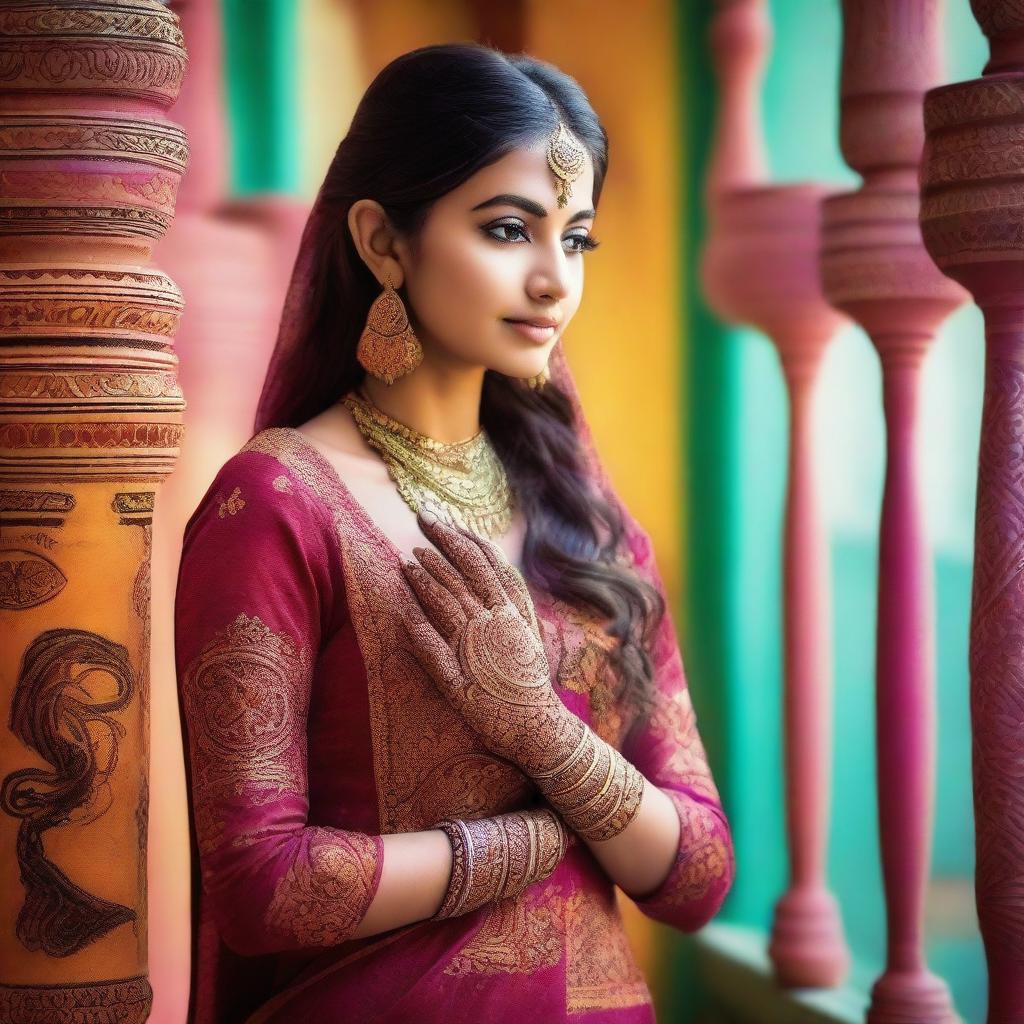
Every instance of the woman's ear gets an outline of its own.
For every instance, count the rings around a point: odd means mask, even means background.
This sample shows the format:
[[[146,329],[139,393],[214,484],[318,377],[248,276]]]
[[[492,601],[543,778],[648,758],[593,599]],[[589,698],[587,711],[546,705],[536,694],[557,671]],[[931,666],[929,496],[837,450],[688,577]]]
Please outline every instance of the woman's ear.
[[[398,254],[400,247],[397,235],[380,203],[369,199],[361,199],[353,203],[348,212],[348,226],[358,254],[383,287],[386,278],[390,278],[393,287],[398,288],[404,281],[404,269]]]

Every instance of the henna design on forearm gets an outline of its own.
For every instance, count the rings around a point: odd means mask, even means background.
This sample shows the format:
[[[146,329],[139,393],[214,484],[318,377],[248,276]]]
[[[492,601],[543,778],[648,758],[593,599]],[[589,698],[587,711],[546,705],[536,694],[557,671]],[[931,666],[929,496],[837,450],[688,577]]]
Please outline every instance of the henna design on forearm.
[[[432,920],[440,920],[468,913],[487,903],[518,895],[531,884],[549,877],[564,857],[569,839],[565,826],[552,811],[542,808],[474,820],[446,819],[435,826],[445,832],[451,844],[453,859],[452,870],[444,901]]]
[[[641,772],[608,743],[599,737],[584,722],[580,722],[580,741],[559,766],[547,772],[528,771],[551,806],[555,808],[570,827],[584,838],[593,841],[605,841],[619,834],[631,823],[639,810],[643,794],[645,779]]]

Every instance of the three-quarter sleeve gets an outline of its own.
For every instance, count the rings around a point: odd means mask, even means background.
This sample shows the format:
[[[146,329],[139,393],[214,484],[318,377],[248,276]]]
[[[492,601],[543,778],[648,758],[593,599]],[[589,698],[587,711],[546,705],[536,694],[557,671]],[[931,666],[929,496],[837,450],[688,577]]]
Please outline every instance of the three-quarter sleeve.
[[[633,900],[645,915],[685,932],[693,932],[709,922],[719,910],[731,886],[735,872],[735,860],[730,828],[708,765],[689,694],[671,610],[668,606],[653,639],[651,653],[655,693],[651,713],[627,738],[623,752],[649,780],[671,798],[680,819],[679,847],[669,874],[654,892]],[[666,596],[648,534],[630,516],[628,530],[634,570]]]
[[[330,565],[329,516],[282,465],[263,453],[241,452],[225,464],[186,527],[175,602],[175,646],[181,713],[186,734],[192,817],[204,895],[225,944],[240,955],[253,955],[337,944],[349,938],[367,910],[379,884],[384,849],[381,836],[308,824],[307,719],[315,668],[323,634],[329,623],[337,576]]]

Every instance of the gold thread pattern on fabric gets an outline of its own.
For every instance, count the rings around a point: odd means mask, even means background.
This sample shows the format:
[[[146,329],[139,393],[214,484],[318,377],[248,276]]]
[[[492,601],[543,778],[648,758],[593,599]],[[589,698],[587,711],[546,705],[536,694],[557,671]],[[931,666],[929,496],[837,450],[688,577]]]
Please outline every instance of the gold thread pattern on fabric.
[[[292,493],[293,488],[291,482],[287,476],[282,474],[273,479],[272,486],[278,491],[284,493]]]
[[[387,544],[353,497],[338,485],[336,473],[316,449],[292,428],[269,428],[259,433],[242,449],[272,456],[307,486],[328,510],[340,542],[347,598],[367,676],[374,764],[382,833],[419,830],[445,818],[475,819],[511,811],[529,800],[535,791],[523,774],[496,760],[437,690],[406,648],[394,609],[408,594],[396,548]],[[480,907],[481,923],[443,969],[449,975],[529,974],[557,965],[567,954],[567,930],[582,928],[581,918],[595,916],[582,911],[586,894],[559,883],[541,883],[515,896]],[[650,999],[633,959],[617,908],[596,893],[599,925],[586,940],[574,939],[568,999],[574,1013],[591,1006],[639,1005]],[[604,631],[581,615],[571,619],[546,593],[532,592],[550,666],[565,664],[559,684],[594,696],[602,681],[591,674],[602,658],[593,645]],[[599,965],[611,966],[612,981],[602,995]],[[614,901],[610,885],[606,900]]]
[[[585,888],[578,889],[567,906],[566,933],[566,1006],[570,1013],[626,1007],[651,1003],[651,994],[633,953],[616,903],[614,890],[610,886],[600,890]]]
[[[706,753],[697,728],[695,714],[688,688],[684,686],[670,696],[660,694],[656,697],[649,727],[651,734],[662,742],[666,759],[663,772],[675,781],[686,786],[693,792],[718,801],[719,794],[708,767]]]
[[[387,545],[352,500],[339,489],[337,474],[316,449],[292,428],[269,428],[255,435],[241,450],[272,455],[306,485],[330,512],[341,549],[346,598],[367,674],[370,723],[382,834],[422,830],[445,818],[479,818],[508,812],[528,804],[535,791],[521,771],[490,753],[413,658],[395,612],[409,597],[396,551]]]
[[[205,853],[220,845],[224,823],[219,820],[218,805],[245,795],[250,804],[268,803],[287,791],[304,794],[305,783],[307,676],[310,670],[310,655],[285,634],[274,633],[259,618],[240,613],[228,627],[220,631],[190,663],[183,677],[183,695],[188,714],[195,793],[195,816],[200,848]]]
[[[221,501],[219,508],[219,517],[223,518],[227,515],[233,516],[246,507],[246,502],[241,496],[241,492],[240,488],[236,486],[228,499]]]
[[[278,883],[265,915],[266,926],[292,936],[303,946],[329,946],[348,940],[369,906],[377,862],[377,845],[371,837],[357,832],[339,831],[307,827],[308,845],[306,857],[298,857]]]
[[[470,975],[529,974],[556,965],[564,955],[566,899],[559,884],[549,884],[535,898],[525,895],[493,903],[487,908],[480,927],[454,955],[444,969],[445,974],[458,977]]]
[[[609,661],[609,654],[618,643],[605,632],[600,618],[590,610],[578,609],[559,599],[552,598],[548,601],[553,614],[540,617],[542,627],[550,635],[545,638],[546,644],[559,652],[550,662],[555,684],[573,692],[587,695],[592,726],[597,735],[615,747],[620,746],[625,724],[622,703],[622,686]]]
[[[681,822],[681,848],[667,885],[663,885],[664,892],[659,899],[666,906],[681,906],[703,899],[714,884],[731,872],[731,854],[721,831],[706,811],[696,805],[686,795],[673,790],[665,790],[675,806]]]

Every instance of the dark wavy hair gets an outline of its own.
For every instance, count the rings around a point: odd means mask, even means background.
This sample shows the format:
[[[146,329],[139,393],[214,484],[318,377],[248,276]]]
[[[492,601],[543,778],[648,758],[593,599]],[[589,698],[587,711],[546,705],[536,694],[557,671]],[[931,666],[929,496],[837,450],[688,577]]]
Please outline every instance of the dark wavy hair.
[[[400,56],[380,71],[365,93],[327,172],[319,198],[325,209],[315,236],[310,299],[302,311],[298,338],[283,374],[294,385],[280,390],[255,426],[299,426],[361,383],[366,373],[356,359],[357,344],[370,306],[381,287],[358,254],[347,226],[348,208],[361,197],[375,199],[413,246],[433,202],[512,150],[549,138],[561,118],[587,148],[594,166],[594,204],[596,208],[608,166],[607,135],[579,83],[552,65],[522,54],[508,54],[480,44],[463,43],[422,47]],[[615,696],[629,700],[637,712],[634,724],[648,714],[653,690],[650,640],[666,608],[660,592],[617,560],[625,531],[619,503],[590,486],[569,397],[551,382],[538,392],[491,370],[485,372],[480,418],[506,470],[527,524],[522,561],[526,579],[569,605],[590,607],[608,620],[604,631],[617,641],[608,655],[619,684]]]

